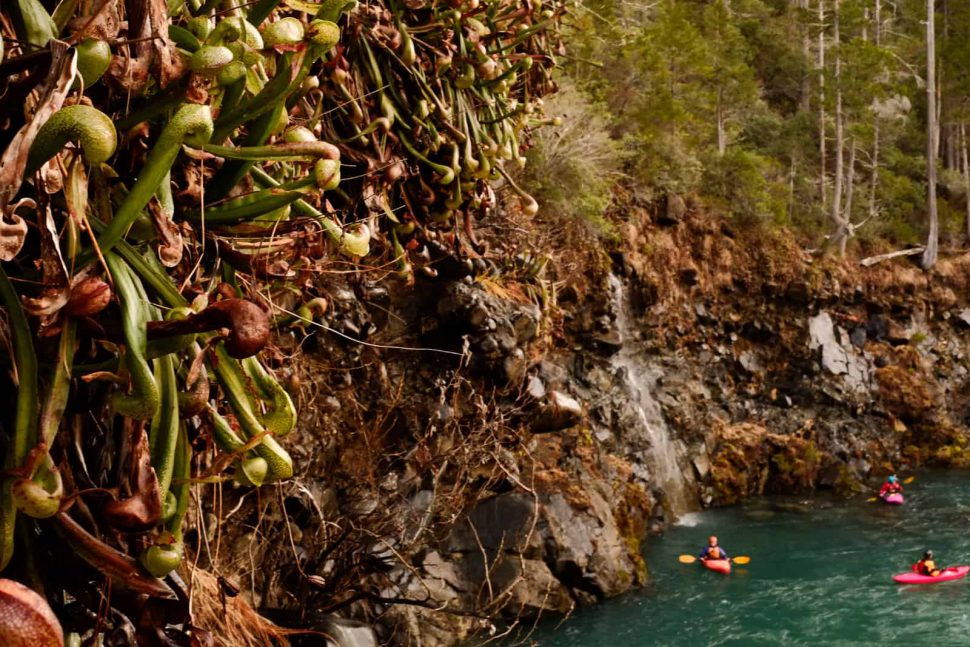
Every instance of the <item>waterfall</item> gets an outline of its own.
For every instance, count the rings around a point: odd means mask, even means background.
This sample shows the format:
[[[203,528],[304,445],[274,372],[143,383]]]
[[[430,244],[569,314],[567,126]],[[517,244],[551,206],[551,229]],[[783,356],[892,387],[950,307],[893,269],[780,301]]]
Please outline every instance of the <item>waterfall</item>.
[[[645,459],[650,478],[663,493],[665,510],[676,519],[696,506],[691,505],[686,474],[680,465],[678,445],[682,445],[673,439],[659,404],[654,397],[653,390],[662,374],[661,370],[647,362],[635,335],[636,323],[631,316],[628,293],[622,280],[610,273],[609,284],[616,316],[615,322],[621,345],[620,349],[611,359],[612,366],[636,413],[636,423],[640,429],[630,430],[633,434],[646,440]]]

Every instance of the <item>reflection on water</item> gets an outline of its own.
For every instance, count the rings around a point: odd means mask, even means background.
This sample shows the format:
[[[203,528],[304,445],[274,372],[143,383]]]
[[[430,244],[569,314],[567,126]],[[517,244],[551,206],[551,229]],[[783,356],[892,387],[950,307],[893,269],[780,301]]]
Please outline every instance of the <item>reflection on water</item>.
[[[920,645],[970,645],[970,579],[927,586],[899,586],[890,581],[894,573],[906,571],[926,548],[933,548],[940,564],[970,563],[970,475],[957,473],[922,474],[907,489],[907,505],[898,508],[875,503],[846,503],[766,499],[733,508],[687,515],[663,536],[649,539],[645,555],[652,578],[647,588],[578,613],[563,623],[545,622],[531,638],[542,647],[624,647],[666,645],[882,645],[892,641]],[[726,576],[677,562],[678,553],[695,554],[711,533],[716,533],[731,555],[751,555],[752,563]]]

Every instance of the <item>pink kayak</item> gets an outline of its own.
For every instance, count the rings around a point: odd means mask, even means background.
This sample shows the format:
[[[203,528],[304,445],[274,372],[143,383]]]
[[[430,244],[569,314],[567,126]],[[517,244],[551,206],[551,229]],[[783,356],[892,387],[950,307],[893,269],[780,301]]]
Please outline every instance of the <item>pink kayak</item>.
[[[729,560],[725,559],[701,559],[702,564],[707,568],[713,571],[728,574],[731,572],[731,564]]]
[[[912,572],[898,574],[893,576],[894,581],[901,584],[933,584],[941,582],[960,579],[966,576],[970,570],[970,566],[955,566],[946,568],[937,576],[928,576]]]
[[[902,505],[904,502],[904,496],[900,493],[894,493],[890,494],[883,498],[883,501],[888,504],[895,505]]]

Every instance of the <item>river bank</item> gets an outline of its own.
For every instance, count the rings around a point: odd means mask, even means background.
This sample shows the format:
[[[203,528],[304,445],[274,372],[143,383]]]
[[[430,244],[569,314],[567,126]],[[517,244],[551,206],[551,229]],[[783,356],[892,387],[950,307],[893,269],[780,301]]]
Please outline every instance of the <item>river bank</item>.
[[[539,647],[578,647],[588,645],[629,645],[876,644],[902,641],[912,644],[965,644],[970,621],[966,606],[970,591],[967,580],[928,586],[901,586],[893,583],[890,575],[907,570],[926,548],[933,548],[941,564],[970,563],[970,541],[965,534],[970,512],[970,475],[965,472],[922,472],[907,490],[907,504],[899,508],[865,502],[862,498],[844,502],[828,497],[804,499],[773,497],[755,499],[736,506],[697,513],[648,543],[644,556],[651,574],[649,585],[640,590],[590,609],[583,609],[563,622],[548,620],[530,637]],[[695,553],[712,532],[736,555],[751,555],[751,563],[726,577],[676,560],[679,553]]]

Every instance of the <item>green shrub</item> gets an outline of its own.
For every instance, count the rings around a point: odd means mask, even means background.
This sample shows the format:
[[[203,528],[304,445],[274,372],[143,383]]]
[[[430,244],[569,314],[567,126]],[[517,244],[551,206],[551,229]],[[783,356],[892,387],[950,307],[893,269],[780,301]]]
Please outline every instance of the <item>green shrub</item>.
[[[705,158],[702,188],[703,193],[718,202],[739,222],[748,223],[758,222],[779,224],[787,221],[786,189],[768,178],[774,167],[769,159],[757,154],[737,147],[728,149],[723,156],[712,154]]]
[[[608,234],[610,226],[603,216],[612,199],[612,186],[620,176],[625,157],[621,143],[611,138],[605,105],[594,102],[567,78],[560,80],[560,91],[546,103],[546,114],[550,117],[563,117],[563,126],[541,128],[535,134],[532,147],[527,154],[528,162],[524,172],[523,183],[544,209],[565,217],[581,218],[593,224],[601,233]]]

